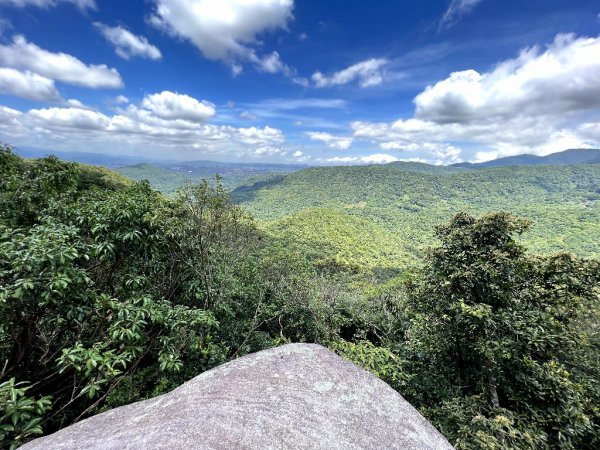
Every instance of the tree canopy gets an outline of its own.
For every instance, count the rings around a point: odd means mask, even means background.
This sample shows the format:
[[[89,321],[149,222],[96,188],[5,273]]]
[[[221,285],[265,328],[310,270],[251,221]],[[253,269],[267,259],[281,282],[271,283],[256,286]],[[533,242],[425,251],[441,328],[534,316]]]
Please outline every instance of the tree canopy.
[[[530,254],[521,236],[531,228],[530,221],[505,212],[476,215],[460,212],[431,232],[429,250],[420,249],[421,261],[410,269],[404,262],[402,248],[412,243],[411,235],[393,231],[385,224],[372,228],[370,220],[328,209],[310,209],[273,223],[258,223],[244,208],[233,204],[218,178],[188,186],[169,199],[143,182],[131,182],[104,170],[48,158],[25,161],[2,147],[0,154],[0,434],[1,446],[14,448],[36,435],[57,430],[97,412],[158,395],[219,364],[248,353],[289,342],[320,342],[375,374],[395,388],[439,428],[458,449],[599,448],[600,423],[600,262],[566,253]]]

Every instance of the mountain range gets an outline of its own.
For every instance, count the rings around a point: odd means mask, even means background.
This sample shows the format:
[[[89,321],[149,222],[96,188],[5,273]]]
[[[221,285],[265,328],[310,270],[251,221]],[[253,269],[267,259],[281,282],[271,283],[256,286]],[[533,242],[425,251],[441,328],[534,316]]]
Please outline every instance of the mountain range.
[[[459,163],[452,165],[455,167],[466,167],[470,168],[491,167],[511,166],[520,165],[526,166],[543,165],[591,164],[600,163],[600,149],[571,149],[543,156],[527,154],[500,158],[482,163]]]

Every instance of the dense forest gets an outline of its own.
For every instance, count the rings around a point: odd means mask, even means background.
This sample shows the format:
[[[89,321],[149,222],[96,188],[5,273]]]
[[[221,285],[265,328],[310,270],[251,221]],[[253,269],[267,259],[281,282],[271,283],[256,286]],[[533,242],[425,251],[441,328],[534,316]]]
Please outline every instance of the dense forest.
[[[303,229],[306,247],[321,248],[318,237],[311,246],[309,235],[320,236],[324,228],[341,231],[357,219],[370,222],[374,228],[389,235],[387,250],[394,254],[395,259],[405,254],[404,265],[418,264],[429,246],[439,243],[432,232],[433,228],[459,212],[467,212],[477,215],[490,211],[508,211],[531,219],[534,224],[522,240],[533,253],[572,252],[579,256],[600,258],[600,164],[526,167],[520,166],[474,169],[399,162],[379,166],[311,168],[269,181],[237,188],[231,193],[235,202],[264,222],[264,227],[277,233],[291,221]],[[348,247],[356,247],[365,242],[370,234],[348,232]],[[317,223],[325,208],[340,219],[335,224],[331,221],[313,228],[310,223]],[[365,267],[373,267],[377,262],[364,254],[359,263]],[[342,254],[338,254],[339,261],[347,258]]]
[[[218,178],[186,186],[171,196],[107,170],[62,161],[54,157],[27,160],[2,147],[0,155],[0,434],[3,447],[16,447],[39,434],[52,432],[90,415],[168,391],[200,373],[241,355],[290,342],[321,343],[385,380],[415,406],[459,449],[595,449],[600,447],[600,269],[599,229],[600,166],[591,164],[559,167],[478,169],[446,168],[400,163],[377,167],[314,168],[262,181],[233,191],[234,203]]]

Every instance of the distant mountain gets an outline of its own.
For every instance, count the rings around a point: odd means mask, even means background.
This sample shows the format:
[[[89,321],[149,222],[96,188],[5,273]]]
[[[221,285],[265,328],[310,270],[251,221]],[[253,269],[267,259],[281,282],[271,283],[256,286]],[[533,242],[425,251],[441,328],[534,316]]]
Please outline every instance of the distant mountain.
[[[111,169],[120,174],[137,181],[148,180],[154,188],[169,195],[187,183],[196,183],[203,179],[210,179],[219,174],[226,189],[232,189],[249,184],[268,181],[273,177],[291,173],[309,167],[306,165],[294,164],[221,162],[207,160],[189,161],[160,160],[137,156],[119,156],[95,153],[79,152],[52,151],[28,148],[15,148],[14,152],[25,158],[40,158],[50,155],[54,155],[64,160],[95,166],[99,166]]]
[[[96,153],[59,151],[28,148],[14,148],[15,153],[25,158],[42,158],[51,155],[57,156],[62,160],[109,168],[113,168],[143,162],[150,162],[151,160],[147,158],[135,156],[121,156]]]
[[[270,164],[223,163],[207,161],[192,161],[185,162],[140,163],[116,168],[112,170],[134,180],[148,180],[155,189],[167,194],[172,194],[187,183],[197,183],[204,179],[213,179],[217,174],[222,177],[223,186],[228,190],[263,182],[268,182],[272,179],[299,170],[305,166]]]
[[[148,180],[155,189],[167,194],[172,194],[180,187],[184,185],[188,181],[192,182],[196,180],[191,177],[187,177],[181,173],[177,173],[149,163],[140,163],[134,165],[116,168],[114,171],[120,174],[137,181]]]
[[[571,149],[544,156],[540,156],[528,154],[506,157],[481,163],[462,163],[454,164],[453,167],[478,168],[516,166],[554,165],[587,164],[600,163],[600,149]]]
[[[142,156],[122,155],[115,155],[100,153],[76,152],[27,148],[12,148],[15,153],[26,158],[41,158],[52,154],[63,160],[110,168],[129,166],[144,163],[155,165],[176,172],[193,172],[204,171],[209,174],[220,173],[224,170],[233,170],[262,172],[292,172],[309,166],[305,164],[291,164],[248,162],[224,162],[205,160],[174,160],[151,158]]]

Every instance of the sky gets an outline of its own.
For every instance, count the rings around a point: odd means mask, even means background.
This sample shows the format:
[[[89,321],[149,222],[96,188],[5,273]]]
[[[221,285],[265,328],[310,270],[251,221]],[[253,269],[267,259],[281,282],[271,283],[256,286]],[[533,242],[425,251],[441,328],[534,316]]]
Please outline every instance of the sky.
[[[371,164],[403,160],[445,165],[465,161],[477,162],[524,153],[543,155],[571,148],[600,148],[600,2],[594,0],[177,0],[0,0],[0,140],[20,148],[139,156],[154,159],[319,164]]]

